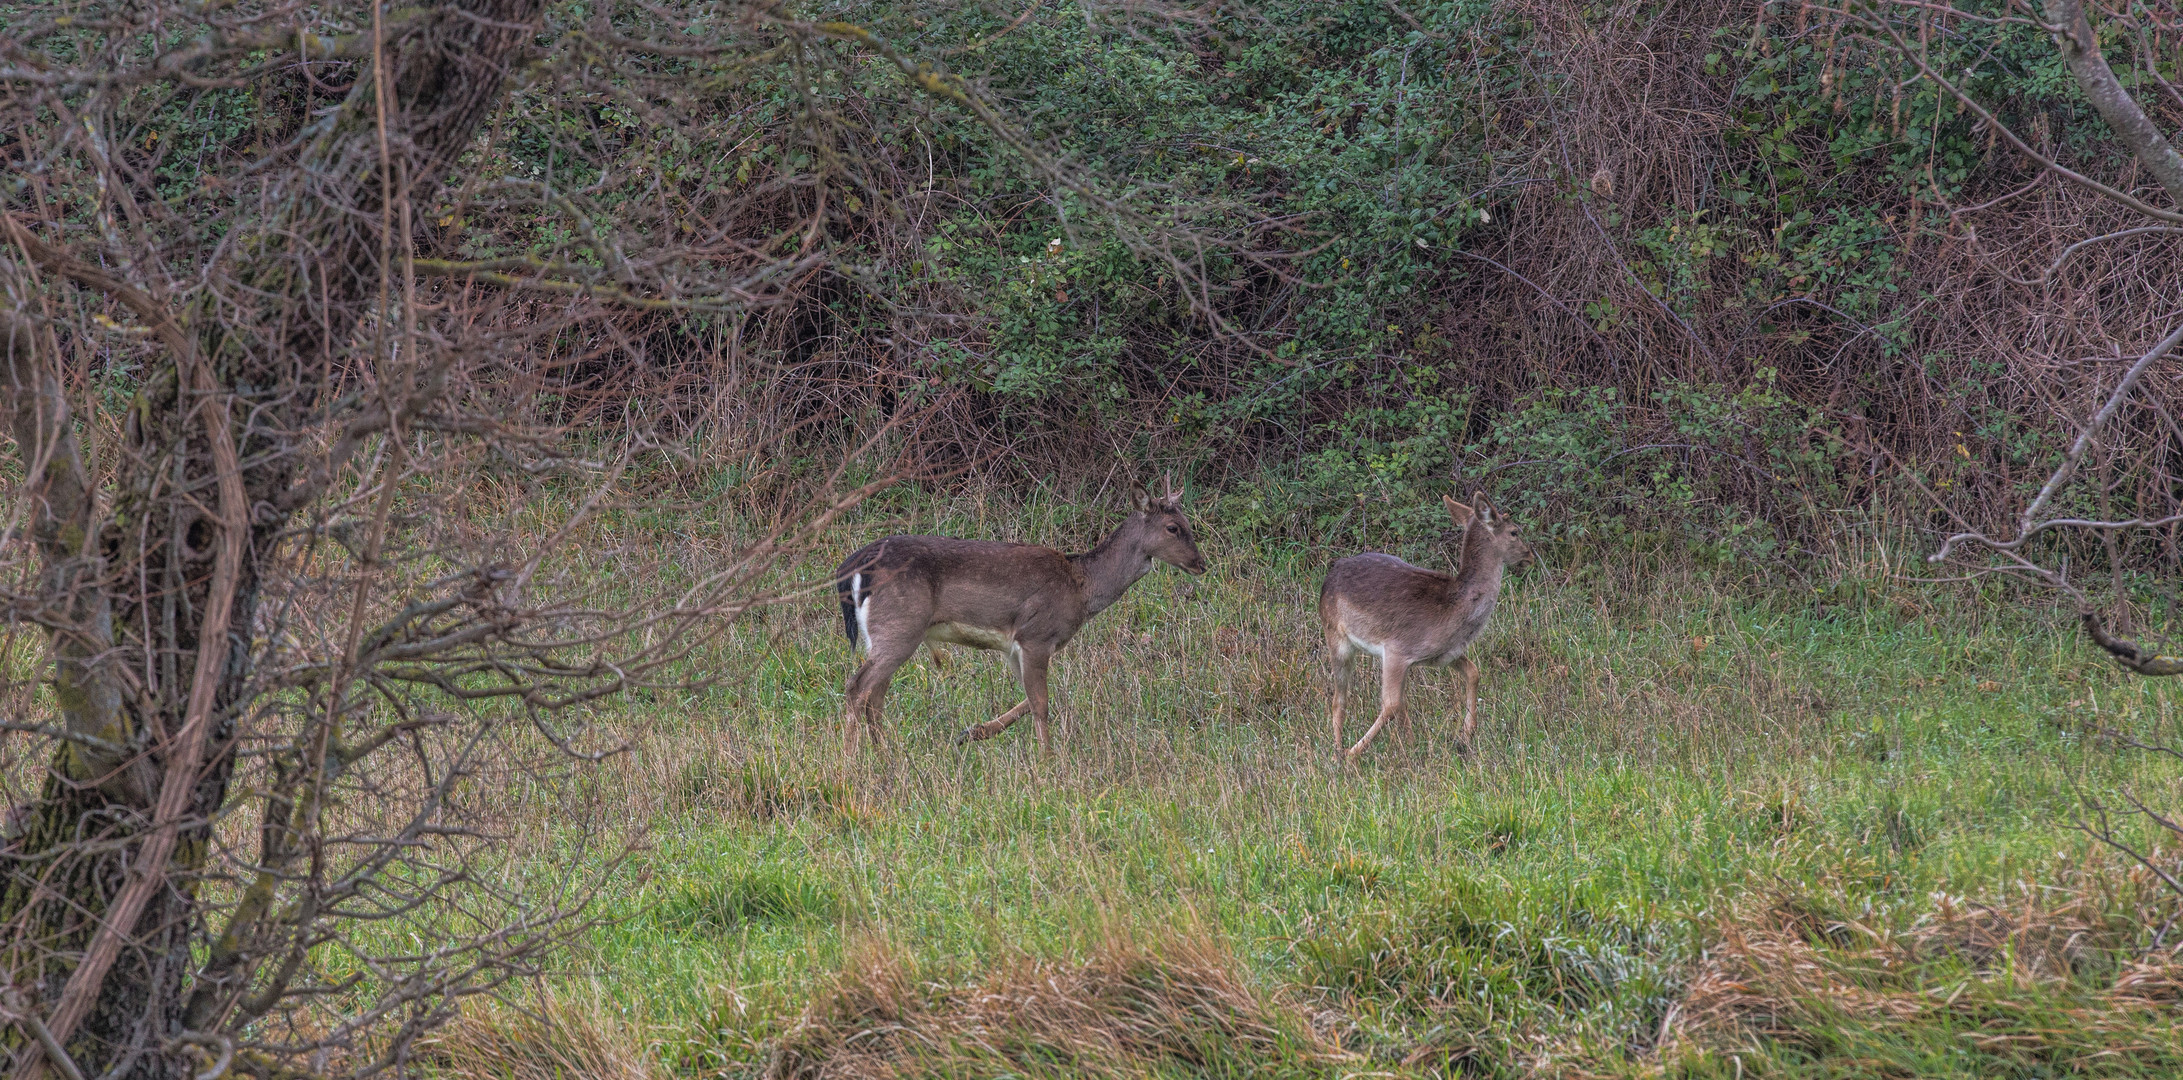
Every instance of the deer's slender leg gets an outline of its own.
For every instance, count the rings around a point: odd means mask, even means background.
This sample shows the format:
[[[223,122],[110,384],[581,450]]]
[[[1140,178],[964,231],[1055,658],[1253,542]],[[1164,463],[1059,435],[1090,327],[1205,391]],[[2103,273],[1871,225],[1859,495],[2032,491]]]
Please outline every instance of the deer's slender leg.
[[[884,696],[895,671],[915,653],[919,640],[913,637],[905,646],[877,638],[868,642],[866,657],[851,677],[846,692],[845,739],[847,749],[853,753],[857,748],[859,722],[870,734],[875,747],[883,745],[884,737],[880,722]]]
[[[1030,702],[1027,698],[1005,712],[989,721],[967,727],[958,735],[957,742],[987,740],[1004,731],[1020,719],[1030,709]]]
[[[843,728],[843,744],[845,753],[853,755],[858,751],[861,720],[858,687],[869,665],[868,660],[853,669],[845,685],[842,720]]]
[[[1467,751],[1472,745],[1477,719],[1477,689],[1482,675],[1479,668],[1467,655],[1459,658],[1455,663],[1464,681],[1463,693],[1464,711],[1463,722],[1459,739],[1459,748]]]
[[[1343,730],[1346,706],[1353,670],[1355,651],[1346,634],[1335,630],[1330,630],[1327,637],[1331,702],[1331,720],[1335,745],[1339,748],[1343,745]]]
[[[1404,709],[1403,698],[1405,679],[1410,662],[1408,658],[1402,656],[1390,649],[1382,657],[1382,701],[1380,710],[1374,722],[1358,742],[1347,751],[1348,758],[1354,759],[1368,746],[1390,719]]]
[[[989,721],[966,728],[958,737],[957,742],[987,740],[1006,730],[1020,719],[1033,706],[1027,692],[1026,698],[1005,712]],[[1028,690],[1025,673],[1027,665],[1024,652],[1019,646],[1003,649],[1003,657],[1012,677]]]
[[[1406,701],[1399,707],[1390,719],[1394,730],[1389,734],[1395,743],[1405,748],[1413,746],[1412,716],[1406,706]]]
[[[1049,755],[1051,751],[1049,732],[1049,706],[1047,676],[1048,655],[1042,652],[1027,652],[1022,661],[1022,681],[1035,722],[1041,756]]]
[[[931,643],[928,647],[931,660],[936,669],[943,672],[947,671],[951,665],[951,658],[949,653],[937,643]]]

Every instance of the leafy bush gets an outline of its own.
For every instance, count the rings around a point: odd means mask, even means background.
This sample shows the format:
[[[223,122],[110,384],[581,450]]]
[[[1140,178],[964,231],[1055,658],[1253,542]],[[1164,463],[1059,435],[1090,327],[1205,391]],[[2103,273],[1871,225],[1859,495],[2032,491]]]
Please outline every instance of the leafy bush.
[[[2001,507],[2058,452],[2053,403],[2033,396],[2023,357],[1995,357],[1991,345],[2070,318],[1975,259],[1961,210],[2024,186],[2024,165],[1953,99],[1936,92],[1836,13],[1766,0],[1717,0],[1633,9],[1560,2],[1273,0],[1170,19],[1107,4],[1016,12],[935,0],[836,0],[811,15],[855,23],[906,54],[960,74],[1017,122],[1037,157],[950,102],[908,91],[890,63],[850,64],[806,86],[759,74],[717,90],[724,120],[696,143],[651,145],[643,117],[617,103],[522,97],[485,173],[554,175],[545,132],[572,132],[627,157],[626,177],[567,172],[560,182],[601,186],[603,203],[638,198],[652,170],[698,189],[781,190],[781,219],[750,226],[780,244],[807,243],[815,213],[851,268],[768,315],[767,354],[821,371],[795,415],[836,407],[843,371],[968,400],[946,426],[952,453],[1035,477],[1091,457],[1195,461],[1248,486],[1221,506],[1228,525],[1353,546],[1424,549],[1449,535],[1433,496],[1480,481],[1556,541],[1687,548],[1710,560],[1815,549],[1846,506],[1899,514],[1889,486],[1910,478],[1941,494],[1973,488]],[[2035,26],[1967,24],[1933,42],[1934,59],[2018,128],[2042,132],[2088,168],[2120,160]],[[2047,250],[2086,213],[2060,195],[2052,208],[1993,222],[2020,251]],[[542,208],[537,220],[453,234],[468,257],[505,255],[564,223]],[[2157,283],[2137,286],[2116,325],[2160,318]],[[199,125],[223,140],[246,138],[225,98]],[[1615,58],[1641,55],[1656,82],[1626,86]]]

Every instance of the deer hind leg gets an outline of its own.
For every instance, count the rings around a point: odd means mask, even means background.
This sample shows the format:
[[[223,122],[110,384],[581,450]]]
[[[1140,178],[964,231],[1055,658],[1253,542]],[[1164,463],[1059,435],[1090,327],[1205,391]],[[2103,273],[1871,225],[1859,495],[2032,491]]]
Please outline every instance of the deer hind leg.
[[[1028,696],[1005,712],[989,721],[967,727],[957,735],[957,743],[988,740],[1005,731],[1020,719],[1032,706]],[[1012,677],[1021,685],[1024,680],[1024,666],[1021,649],[1013,646],[1002,651],[1004,660]]]
[[[1466,752],[1472,747],[1477,720],[1477,690],[1481,677],[1481,670],[1467,655],[1459,658],[1455,663],[1464,681],[1463,691],[1464,715],[1457,748]]]
[[[913,637],[905,647],[880,640],[868,640],[866,658],[850,678],[845,697],[845,743],[847,750],[853,753],[857,749],[860,726],[869,734],[875,748],[884,744],[883,730],[880,724],[884,697],[894,672],[913,655],[919,642]]]
[[[989,721],[967,727],[959,733],[956,742],[960,744],[969,741],[981,741],[989,739],[1001,733],[1018,721],[1030,708],[1030,702],[1027,698],[1005,712]]]
[[[1374,722],[1357,743],[1348,749],[1347,756],[1352,760],[1362,753],[1390,720],[1404,710],[1404,689],[1409,660],[1388,649],[1382,657],[1382,696],[1381,707]]]
[[[1334,743],[1338,747],[1342,746],[1345,714],[1350,685],[1354,670],[1355,649],[1344,632],[1330,630],[1327,640],[1331,705],[1330,711]]]

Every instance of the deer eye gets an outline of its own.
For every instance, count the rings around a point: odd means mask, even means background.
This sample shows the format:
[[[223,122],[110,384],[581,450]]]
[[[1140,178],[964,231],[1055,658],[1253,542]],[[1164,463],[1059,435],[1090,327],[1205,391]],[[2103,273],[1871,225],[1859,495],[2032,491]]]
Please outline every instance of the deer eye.
[[[1171,534],[1175,534],[1180,532],[1179,526],[1175,523],[1170,522],[1166,526],[1166,531]]]

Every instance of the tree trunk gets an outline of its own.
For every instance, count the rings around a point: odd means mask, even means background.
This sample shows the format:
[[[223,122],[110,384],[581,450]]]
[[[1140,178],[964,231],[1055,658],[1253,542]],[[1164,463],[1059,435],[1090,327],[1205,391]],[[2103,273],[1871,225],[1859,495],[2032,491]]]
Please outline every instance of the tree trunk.
[[[2079,87],[2115,135],[2125,144],[2179,207],[2183,205],[2183,158],[2114,74],[2103,55],[2083,0],[2044,0],[2044,14],[2053,28],[2056,45]]]
[[[213,1031],[250,979],[248,959],[216,949],[210,971],[192,970],[206,930],[195,892],[208,863],[208,828],[228,796],[235,719],[250,695],[250,633],[263,570],[290,515],[317,494],[325,470],[306,468],[332,379],[381,359],[348,353],[360,320],[386,300],[409,201],[426,202],[499,102],[506,73],[522,57],[540,0],[440,0],[385,40],[376,79],[370,63],[360,64],[354,90],[292,167],[269,180],[263,226],[230,241],[205,300],[184,318],[138,311],[161,328],[168,355],[133,403],[108,513],[101,520],[68,423],[50,340],[31,324],[0,319],[1,391],[39,510],[33,523],[50,604],[55,701],[71,740],[55,750],[43,791],[1,859],[0,918],[10,979],[85,1076],[164,1078],[188,1075],[184,1005],[208,978],[220,992],[198,995],[187,1019]],[[134,886],[138,910],[99,972],[99,931]],[[10,1027],[18,1080],[45,1069],[45,1054]],[[98,288],[100,274],[73,263],[46,269]],[[233,563],[223,571],[218,553],[229,543]],[[388,88],[383,110],[374,84]]]

